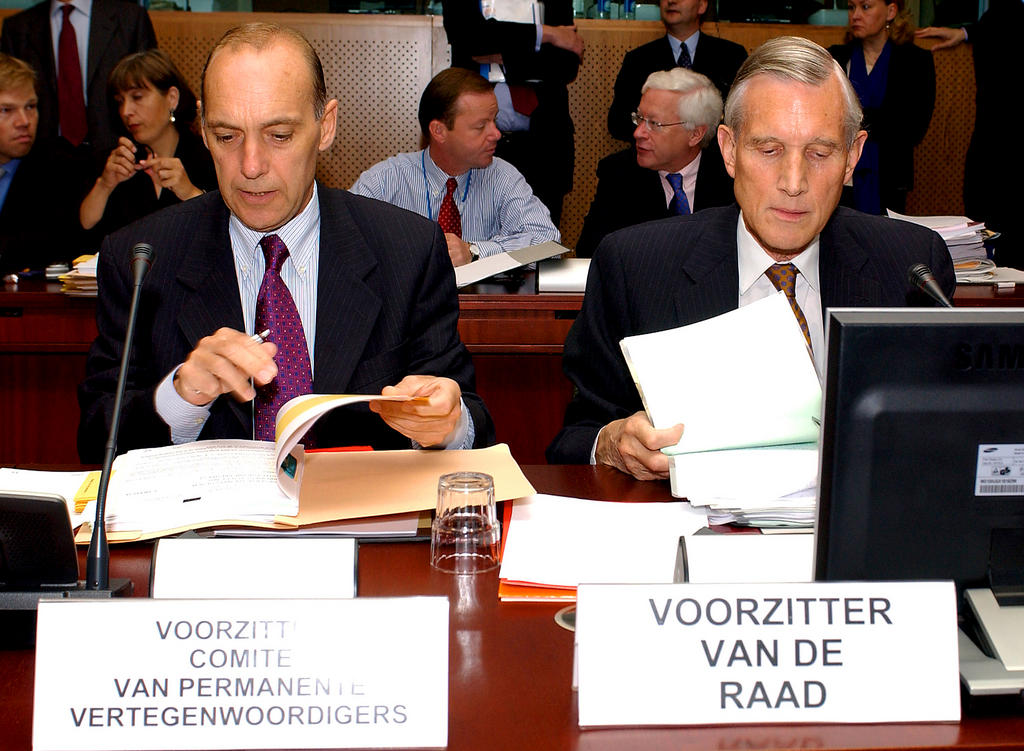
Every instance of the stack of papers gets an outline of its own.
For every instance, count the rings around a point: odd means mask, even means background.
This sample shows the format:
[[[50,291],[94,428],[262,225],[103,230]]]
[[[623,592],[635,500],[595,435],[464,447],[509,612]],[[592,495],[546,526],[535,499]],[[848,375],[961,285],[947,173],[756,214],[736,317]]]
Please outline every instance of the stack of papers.
[[[936,231],[946,243],[953,261],[958,282],[969,281],[986,280],[985,275],[991,276],[991,272],[996,266],[989,260],[983,243],[985,226],[983,222],[977,222],[962,216],[926,216],[916,217],[899,214],[890,210],[887,215],[891,218],[913,223]]]
[[[685,427],[680,443],[662,450],[669,454],[817,441],[821,406],[821,387],[801,329],[783,292],[710,319],[674,329],[622,339],[620,345],[652,425],[660,430],[682,422]]]
[[[692,534],[706,526],[704,513],[683,502],[605,502],[540,494],[515,501],[508,520],[500,571],[499,597],[504,601],[522,601],[560,599],[575,601],[575,587],[581,583],[671,583],[674,578],[680,537]]]
[[[96,270],[98,261],[98,254],[82,256],[74,260],[72,271],[59,277],[62,284],[62,292],[72,297],[93,297],[97,296]]]
[[[812,527],[814,522],[818,460],[818,451],[815,443],[682,454],[670,456],[670,471],[673,495],[687,498],[694,507],[705,509],[709,525],[734,524],[767,528],[778,527]]]

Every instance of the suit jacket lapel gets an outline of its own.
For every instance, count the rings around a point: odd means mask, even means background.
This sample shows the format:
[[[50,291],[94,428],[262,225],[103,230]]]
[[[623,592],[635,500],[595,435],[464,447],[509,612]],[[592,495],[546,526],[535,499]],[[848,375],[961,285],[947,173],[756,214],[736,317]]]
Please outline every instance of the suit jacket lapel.
[[[204,197],[192,200],[210,200],[212,209],[204,215],[190,243],[190,248],[183,257],[177,280],[187,291],[178,318],[179,327],[188,344],[187,351],[194,349],[200,339],[224,326],[244,331],[244,322],[228,227],[228,212],[218,194],[215,201]],[[221,400],[228,404],[231,411],[247,430],[251,427],[251,406],[229,398]]]
[[[667,35],[661,39],[662,44],[661,53],[661,68],[658,70],[668,70],[677,66],[677,58],[673,55],[673,51]]]
[[[54,97],[58,96],[56,86],[57,76],[56,65],[54,57],[54,41],[52,37],[49,14],[50,3],[44,3],[36,6],[28,12],[37,12],[38,18],[36,23],[32,25],[32,45],[36,48],[38,59],[42,62],[43,70],[36,72],[40,75],[37,81],[37,86],[46,86]],[[53,115],[57,114],[55,109]]]
[[[821,233],[820,240],[819,271],[821,286],[822,314],[828,307],[861,307],[881,304],[883,298],[881,284],[866,272],[870,260],[867,252],[845,229],[841,222],[836,222],[836,212],[832,216]]]
[[[736,240],[736,224],[739,217],[738,208],[734,205],[731,211],[723,211],[716,215],[713,221],[706,222],[700,235],[688,241],[691,249],[682,266],[682,272],[689,278],[690,284],[677,284],[675,301],[678,320],[688,322],[705,319],[735,309],[738,304],[738,252]]]
[[[88,44],[87,62],[86,91],[90,89],[109,41],[111,40],[118,23],[117,13],[115,9],[101,2],[94,0],[92,7]],[[105,90],[107,82],[100,82]]]
[[[364,281],[377,265],[376,257],[367,244],[349,208],[350,196],[342,191],[329,191],[319,187],[321,221],[314,378],[314,390],[319,393],[345,393],[376,323],[381,306],[379,297]]]

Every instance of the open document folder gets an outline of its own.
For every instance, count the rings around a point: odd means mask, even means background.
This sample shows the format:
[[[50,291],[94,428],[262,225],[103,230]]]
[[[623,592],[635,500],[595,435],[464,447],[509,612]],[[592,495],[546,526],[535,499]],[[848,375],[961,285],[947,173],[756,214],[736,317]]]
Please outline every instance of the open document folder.
[[[306,395],[287,402],[278,412],[275,443],[243,440],[213,440],[127,452],[115,460],[107,502],[107,530],[111,542],[145,539],[202,527],[229,525],[292,529],[310,524],[434,509],[439,475],[459,471],[479,471],[493,476],[496,501],[531,495],[534,491],[504,444],[485,449],[440,451],[436,450],[320,452],[307,455],[298,441],[321,415],[339,406],[375,400],[404,401],[420,397],[365,395]],[[91,518],[82,489],[75,493],[75,510]],[[84,524],[77,541],[88,541],[89,531]]]
[[[683,423],[685,428],[680,442],[663,450],[666,454],[810,442],[816,442],[821,408],[821,388],[806,342],[783,292],[710,319],[674,329],[625,338],[619,343],[649,418],[657,429]]]

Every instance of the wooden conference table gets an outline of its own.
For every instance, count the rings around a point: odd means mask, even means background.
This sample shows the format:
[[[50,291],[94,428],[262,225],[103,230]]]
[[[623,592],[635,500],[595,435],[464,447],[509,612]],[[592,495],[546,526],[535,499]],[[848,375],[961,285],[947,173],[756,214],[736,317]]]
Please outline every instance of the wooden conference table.
[[[561,605],[537,603],[501,603],[497,600],[497,572],[462,578],[435,572],[428,564],[429,543],[362,544],[359,555],[359,597],[438,595],[448,597],[451,605],[449,683],[449,748],[453,751],[575,749],[586,751],[716,749],[850,749],[905,748],[1024,749],[1024,716],[972,717],[950,724],[737,726],[580,730],[577,725],[576,697],[571,687],[574,636],[556,625],[552,617]],[[595,498],[642,501],[668,499],[667,482],[639,483],[608,467],[526,466],[525,471],[538,491]],[[31,746],[34,651],[0,652],[0,748],[9,751],[27,751]],[[111,576],[133,578],[136,596],[148,595],[151,544],[114,546]],[[74,665],[68,665],[68,678],[73,681]]]

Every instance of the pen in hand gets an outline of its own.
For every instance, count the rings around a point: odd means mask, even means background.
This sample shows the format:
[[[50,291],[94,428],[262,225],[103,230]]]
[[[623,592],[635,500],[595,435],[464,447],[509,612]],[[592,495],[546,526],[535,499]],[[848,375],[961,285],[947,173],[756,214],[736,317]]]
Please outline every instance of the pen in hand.
[[[268,336],[270,335],[271,331],[270,329],[265,329],[264,331],[253,334],[250,338],[251,341],[256,344],[261,344],[265,343]]]

